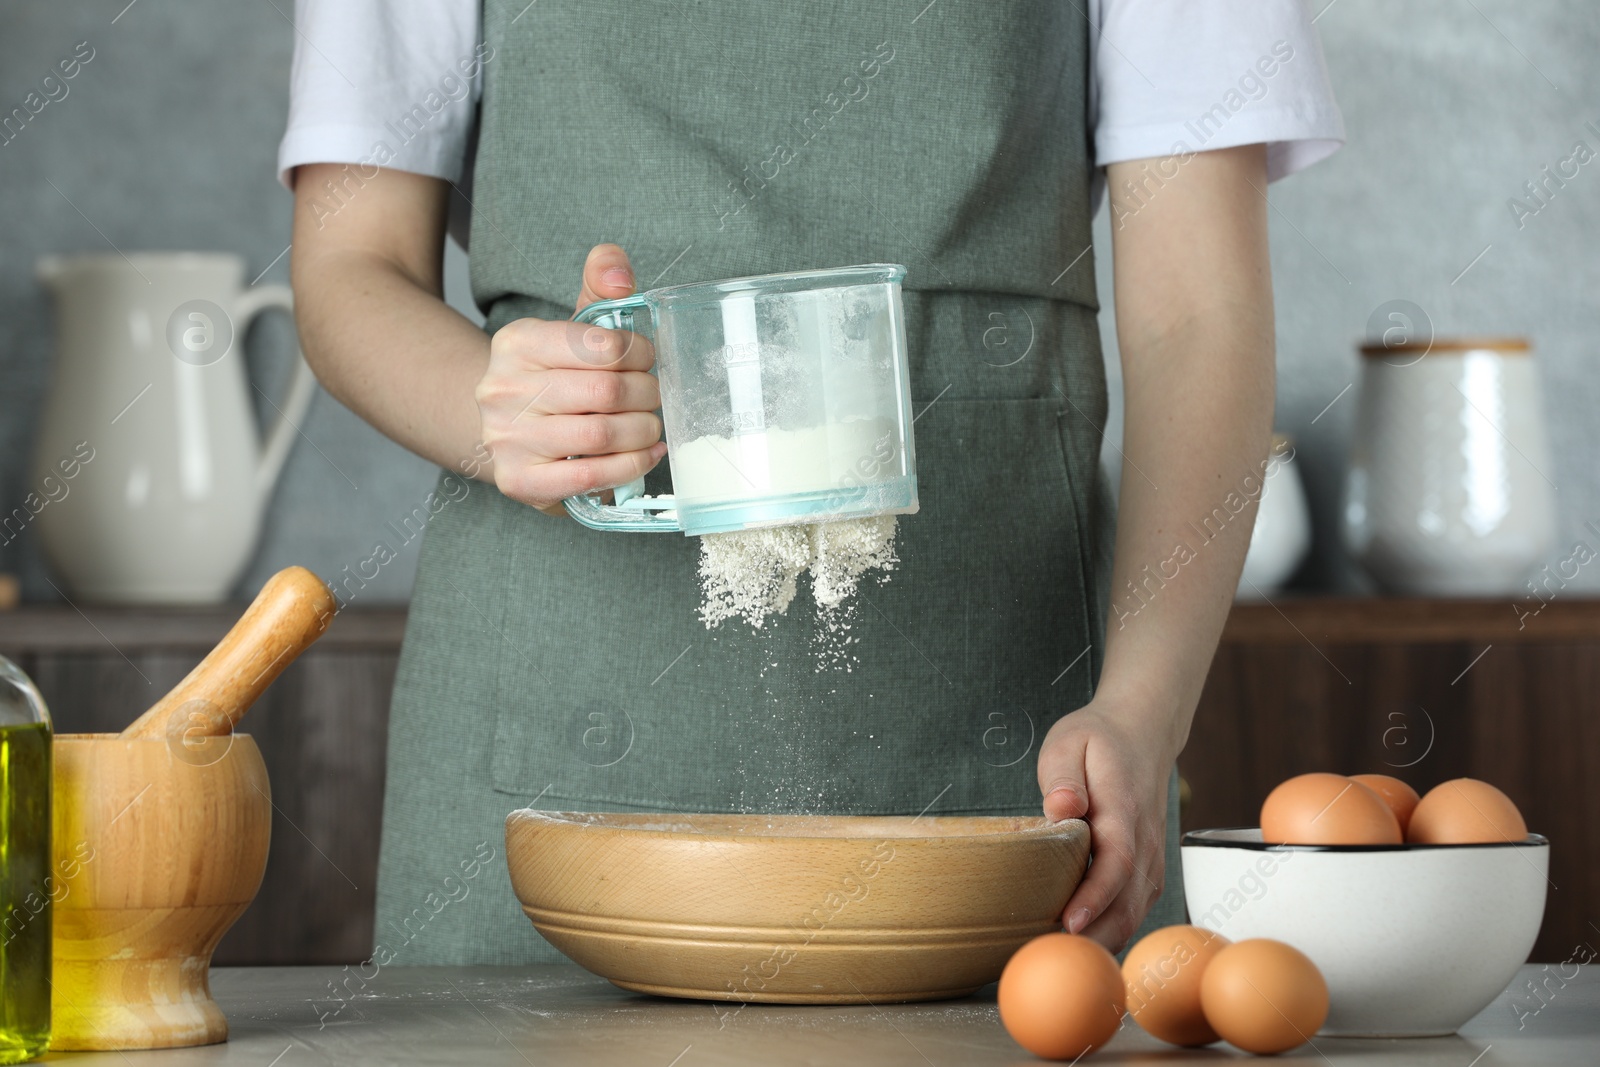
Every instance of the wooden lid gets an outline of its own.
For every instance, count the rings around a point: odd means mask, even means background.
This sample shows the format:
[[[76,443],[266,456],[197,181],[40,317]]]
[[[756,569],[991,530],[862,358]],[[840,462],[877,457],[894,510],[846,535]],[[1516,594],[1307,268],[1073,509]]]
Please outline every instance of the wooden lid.
[[[1377,343],[1361,344],[1360,353],[1366,357],[1378,357],[1397,354],[1417,356],[1433,353],[1444,354],[1454,354],[1474,350],[1489,350],[1505,354],[1529,354],[1530,344],[1526,338],[1512,337],[1468,337],[1454,338],[1445,337],[1424,341],[1405,342],[1392,345]]]

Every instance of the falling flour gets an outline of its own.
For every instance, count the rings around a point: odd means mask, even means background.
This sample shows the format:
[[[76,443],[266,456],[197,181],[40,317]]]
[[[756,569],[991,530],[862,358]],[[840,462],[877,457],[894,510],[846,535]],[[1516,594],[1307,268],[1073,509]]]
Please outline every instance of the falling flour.
[[[848,632],[853,614],[849,600],[868,571],[879,571],[883,580],[898,562],[895,550],[896,516],[888,515],[809,525],[794,525],[701,536],[700,572],[704,597],[699,616],[709,629],[738,617],[759,630],[771,615],[785,614],[797,593],[800,574],[808,572],[824,643],[834,650],[850,641]]]

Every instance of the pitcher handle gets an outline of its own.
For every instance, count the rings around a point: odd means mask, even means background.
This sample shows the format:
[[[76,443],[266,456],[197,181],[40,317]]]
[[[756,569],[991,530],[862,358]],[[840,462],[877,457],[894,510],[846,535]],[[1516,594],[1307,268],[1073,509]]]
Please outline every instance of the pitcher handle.
[[[644,477],[613,489],[615,503],[607,505],[596,494],[583,494],[565,499],[564,506],[573,519],[591,529],[628,532],[658,532],[681,531],[682,527],[671,513],[676,506],[672,496],[644,497]],[[644,294],[635,294],[627,297],[594,302],[574,314],[573,321],[613,329],[633,330],[635,312],[647,303]],[[651,514],[663,510],[669,515]]]
[[[316,389],[316,378],[305,361],[297,339],[293,351],[294,364],[282,406],[262,394],[278,415],[263,437],[263,448],[255,474],[255,490],[262,500],[270,495],[286,461]],[[293,296],[289,287],[277,283],[250,287],[239,295],[234,304],[235,336],[242,339],[256,315],[271,310],[281,310],[293,318]]]

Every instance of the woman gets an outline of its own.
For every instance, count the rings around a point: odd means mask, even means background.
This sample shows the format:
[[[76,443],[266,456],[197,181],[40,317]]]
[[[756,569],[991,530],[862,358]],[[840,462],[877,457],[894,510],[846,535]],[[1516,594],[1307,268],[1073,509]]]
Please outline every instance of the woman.
[[[392,709],[377,937],[403,962],[511,963],[559,958],[531,929],[499,879],[438,911],[423,905],[482,842],[497,847],[508,809],[1033,813],[1089,820],[1094,862],[1063,913],[1065,927],[1119,949],[1141,924],[1177,921],[1173,771],[1241,568],[1272,424],[1273,340],[1265,184],[1334,150],[1343,134],[1302,4],[1106,0],[912,5],[536,2],[436,0],[391,25],[388,8],[366,1],[301,8],[291,119],[279,163],[297,195],[293,272],[304,351],[329,391],[397,442],[445,468],[441,508],[427,531]],[[902,520],[893,580],[865,590],[851,672],[817,670],[812,613],[798,606],[763,630],[698,624],[697,546],[690,538],[594,533],[563,517],[561,498],[628,482],[663,458],[649,341],[570,323],[575,307],[660,285],[876,261],[903,262],[922,512]],[[1107,413],[1090,234],[1103,169],[1111,195],[1117,326],[1125,386],[1124,470],[1115,530],[1098,463]],[[470,206],[473,293],[489,320],[482,331],[441,301],[441,257],[454,186]],[[1204,528],[1226,497],[1247,502]]]

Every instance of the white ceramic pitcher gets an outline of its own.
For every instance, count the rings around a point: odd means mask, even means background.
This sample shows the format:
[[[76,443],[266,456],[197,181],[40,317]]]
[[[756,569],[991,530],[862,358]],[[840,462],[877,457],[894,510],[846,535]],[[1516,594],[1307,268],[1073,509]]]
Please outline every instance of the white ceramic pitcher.
[[[297,347],[286,398],[269,402],[278,416],[264,438],[256,424],[243,352],[244,336],[253,317],[272,308],[292,314],[292,296],[284,285],[244,286],[245,261],[235,255],[202,253],[143,253],[41,258],[37,277],[57,298],[57,346],[52,385],[42,419],[30,487],[38,508],[34,519],[45,554],[73,596],[100,602],[212,603],[226,598],[253,553],[264,509],[316,387]]]

